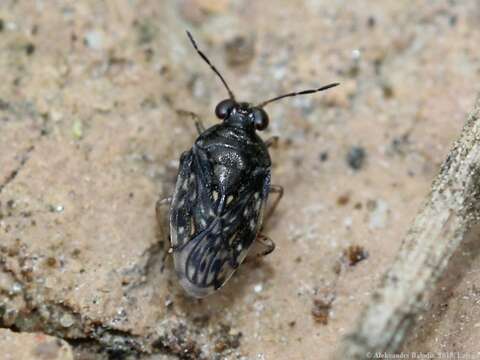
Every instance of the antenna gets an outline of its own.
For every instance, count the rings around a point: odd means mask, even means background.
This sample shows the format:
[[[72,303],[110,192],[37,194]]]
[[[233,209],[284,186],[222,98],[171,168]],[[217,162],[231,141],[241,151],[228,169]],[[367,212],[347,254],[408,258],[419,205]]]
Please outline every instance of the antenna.
[[[195,40],[194,39],[190,32],[187,30],[186,32],[193,46],[198,53],[201,57],[210,67],[219,77],[227,90],[230,98],[234,101],[235,101],[235,97],[233,93],[227,84],[225,80],[217,69],[210,61],[206,56],[198,47]]]
[[[271,99],[265,101],[255,106],[261,108],[270,103],[287,97],[293,97],[299,95],[311,94],[314,93],[326,90],[333,87],[340,85],[340,83],[332,83],[325,86],[315,89],[304,90],[302,91],[289,93],[275,97]]]

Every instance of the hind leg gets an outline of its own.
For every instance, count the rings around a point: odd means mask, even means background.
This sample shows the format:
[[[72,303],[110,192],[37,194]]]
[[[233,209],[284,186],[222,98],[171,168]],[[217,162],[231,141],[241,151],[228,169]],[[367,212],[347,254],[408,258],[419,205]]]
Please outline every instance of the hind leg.
[[[260,251],[252,256],[247,257],[246,262],[250,262],[262,257],[268,255],[274,251],[276,247],[275,243],[272,239],[265,235],[261,233],[258,233],[256,238],[255,241],[262,246],[263,250]]]
[[[155,211],[156,209],[156,218],[159,225],[161,227],[164,222],[163,214],[162,208],[169,207],[171,203],[172,199],[172,196],[169,196],[169,197],[161,199],[156,202]],[[173,248],[171,246],[170,238],[170,234],[168,234],[168,242],[169,246],[168,250],[164,251],[164,254],[162,260],[161,272],[163,273],[165,267],[165,263],[168,256],[170,254],[173,252]]]
[[[163,219],[161,217],[161,210],[163,207],[170,206],[172,200],[172,196],[170,196],[165,198],[157,200],[155,208],[157,221],[158,221],[160,224]]]

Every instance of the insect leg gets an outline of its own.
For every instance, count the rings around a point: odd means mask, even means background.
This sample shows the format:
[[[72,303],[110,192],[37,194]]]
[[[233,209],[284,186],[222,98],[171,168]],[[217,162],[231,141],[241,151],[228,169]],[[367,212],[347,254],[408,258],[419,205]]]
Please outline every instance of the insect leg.
[[[162,214],[163,215],[161,210],[163,207],[170,206],[172,200],[172,196],[169,196],[169,197],[161,199],[156,202],[155,211],[156,209],[156,217],[159,224],[163,223],[164,221]],[[166,260],[169,254],[171,254],[173,250],[174,249],[170,246],[168,250],[164,252],[164,254],[162,259],[161,272],[163,273],[165,265]],[[169,243],[170,241],[170,235],[168,235],[169,239]]]
[[[187,116],[191,117],[194,121],[196,129],[199,134],[203,133],[205,131],[205,127],[202,122],[199,116],[193,112],[185,110],[180,109],[176,111],[178,115],[183,116]]]
[[[156,208],[167,205],[170,206],[170,204],[172,200],[172,196],[168,196],[168,197],[158,200],[156,204]]]
[[[160,271],[162,274],[164,270],[165,269],[165,265],[168,255],[170,254],[169,251],[164,251],[161,264]]]
[[[257,236],[256,241],[258,241],[261,245],[265,247],[264,251],[256,255],[258,256],[265,256],[273,252],[276,246],[272,239],[263,234],[259,233]]]
[[[275,210],[284,194],[284,190],[282,186],[275,185],[271,185],[269,191],[270,194],[274,194],[277,196],[276,197],[273,201],[273,202],[268,211],[265,215],[264,218],[264,223],[268,220]]]
[[[265,141],[265,143],[267,147],[268,148],[272,147],[275,148],[277,147],[279,138],[278,136],[273,136],[271,137]]]
[[[170,245],[168,249],[169,250],[164,251],[162,259],[161,273],[163,273],[165,266],[166,261],[169,255],[172,255],[177,248],[171,245]],[[170,234],[169,237],[169,243],[170,241]]]
[[[157,200],[155,208],[157,220],[160,221],[162,221],[161,216],[161,208],[166,206],[170,206],[172,200],[172,196],[170,196],[159,200]]]

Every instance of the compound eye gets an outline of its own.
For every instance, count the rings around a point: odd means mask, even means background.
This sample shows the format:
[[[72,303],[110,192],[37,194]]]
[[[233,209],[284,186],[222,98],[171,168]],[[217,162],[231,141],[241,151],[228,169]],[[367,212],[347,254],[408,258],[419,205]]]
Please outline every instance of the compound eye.
[[[269,118],[266,112],[261,108],[255,108],[254,110],[253,108],[254,124],[256,129],[259,130],[263,130],[268,127],[269,122]]]
[[[228,117],[231,111],[235,105],[235,102],[231,99],[227,99],[222,101],[216,106],[215,111],[216,116],[220,119],[224,119]]]

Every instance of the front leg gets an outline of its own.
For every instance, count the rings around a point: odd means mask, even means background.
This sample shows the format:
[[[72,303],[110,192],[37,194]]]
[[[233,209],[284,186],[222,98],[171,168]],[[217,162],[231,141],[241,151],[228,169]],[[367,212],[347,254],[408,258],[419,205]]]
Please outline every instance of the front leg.
[[[181,116],[188,116],[192,118],[194,120],[195,126],[199,135],[203,133],[205,131],[205,127],[202,122],[199,116],[193,112],[179,109],[180,110],[176,110],[177,114]]]
[[[273,136],[269,138],[265,141],[267,148],[274,147],[272,148],[277,148],[278,144],[279,138],[278,136]]]

